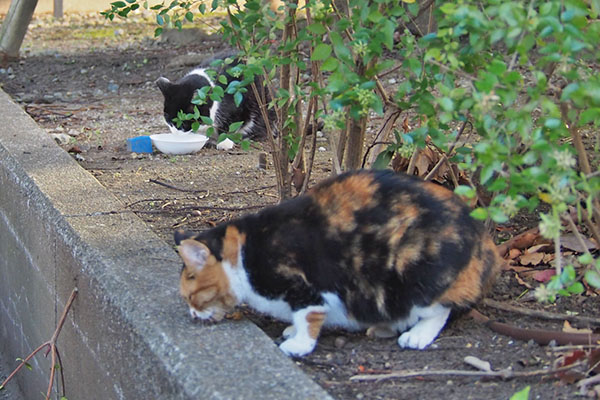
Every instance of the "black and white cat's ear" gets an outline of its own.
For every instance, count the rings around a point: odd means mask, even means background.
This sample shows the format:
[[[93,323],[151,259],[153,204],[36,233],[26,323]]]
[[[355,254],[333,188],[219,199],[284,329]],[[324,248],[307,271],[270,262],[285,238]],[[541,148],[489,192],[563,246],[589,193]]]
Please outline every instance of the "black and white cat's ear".
[[[194,271],[199,271],[205,266],[207,261],[210,254],[210,251],[206,245],[195,240],[191,239],[187,239],[182,241],[178,247],[178,251],[186,266]]]
[[[173,85],[169,79],[161,76],[155,82],[156,84],[165,96],[169,88]]]

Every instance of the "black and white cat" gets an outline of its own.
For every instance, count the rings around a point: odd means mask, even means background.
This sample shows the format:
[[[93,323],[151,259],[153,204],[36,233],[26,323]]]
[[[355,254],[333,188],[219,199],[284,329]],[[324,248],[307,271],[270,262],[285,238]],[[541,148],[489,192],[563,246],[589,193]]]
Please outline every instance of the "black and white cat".
[[[217,134],[229,132],[229,126],[233,123],[243,121],[244,123],[239,131],[245,138],[258,139],[266,137],[267,130],[265,121],[261,113],[257,99],[252,89],[248,86],[239,106],[235,106],[234,95],[225,93],[221,101],[214,101],[208,98],[206,104],[196,105],[191,102],[199,88],[218,85],[225,89],[228,85],[213,81],[209,75],[207,75],[207,65],[198,67],[192,70],[183,77],[173,82],[165,77],[157,78],[156,83],[164,97],[164,117],[171,131],[191,131],[192,121],[185,121],[178,127],[174,121],[180,110],[186,113],[193,113],[196,106],[202,116],[208,117],[213,121],[213,125]],[[227,77],[227,83],[236,79],[226,71],[238,64],[234,62],[216,71]],[[273,128],[275,119],[273,111],[268,110],[269,122]],[[264,90],[261,79],[257,77],[255,81],[258,90]],[[266,104],[271,100],[265,89]]]

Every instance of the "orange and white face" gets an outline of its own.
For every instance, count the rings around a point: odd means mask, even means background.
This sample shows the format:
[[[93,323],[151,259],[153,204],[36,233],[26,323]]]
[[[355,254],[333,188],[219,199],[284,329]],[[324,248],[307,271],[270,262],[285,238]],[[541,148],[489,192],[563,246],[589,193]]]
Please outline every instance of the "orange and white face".
[[[192,239],[186,239],[179,244],[178,251],[184,262],[184,267],[181,273],[180,282],[180,292],[190,307],[191,317],[216,322],[222,320],[226,313],[232,310],[238,302],[230,287],[230,283],[221,261],[216,258],[205,244]]]

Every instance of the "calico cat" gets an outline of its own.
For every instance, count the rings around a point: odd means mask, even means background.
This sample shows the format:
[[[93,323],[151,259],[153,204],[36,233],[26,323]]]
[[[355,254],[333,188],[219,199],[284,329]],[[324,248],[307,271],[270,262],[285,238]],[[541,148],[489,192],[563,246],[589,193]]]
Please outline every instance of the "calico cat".
[[[248,86],[239,106],[235,106],[234,95],[225,93],[221,101],[214,101],[208,98],[205,104],[197,106],[201,115],[211,118],[217,134],[228,132],[231,123],[243,121],[244,123],[240,130],[243,136],[252,139],[259,139],[265,137],[267,131],[264,118],[261,113],[257,99],[252,89]],[[192,121],[184,121],[179,128],[174,120],[181,109],[186,113],[193,113],[195,105],[192,100],[198,89],[208,86],[220,85],[224,90],[227,86],[219,82],[214,82],[207,73],[205,67],[197,67],[175,82],[171,82],[168,78],[162,77],[155,80],[164,97],[164,117],[171,131],[191,131]],[[217,72],[227,77],[227,83],[235,79],[226,71],[240,63],[236,61]],[[256,86],[259,91],[265,91],[266,104],[271,100],[262,84],[261,79],[257,77],[255,81]],[[268,110],[269,123],[273,124],[274,119],[273,111]]]
[[[340,175],[318,184],[307,194],[226,223],[199,234],[177,231],[174,239],[184,263],[181,273],[180,292],[188,303],[192,317],[219,322],[236,304],[245,303],[258,311],[292,323],[294,328],[283,331],[285,340],[279,347],[290,356],[304,356],[313,350],[322,327],[327,326],[356,330],[368,328],[385,329],[402,332],[397,343],[404,348],[423,349],[437,337],[452,311],[465,310],[474,304],[491,285],[499,269],[500,261],[495,245],[482,224],[470,217],[468,207],[450,191],[441,186],[412,177],[391,172],[361,170]]]

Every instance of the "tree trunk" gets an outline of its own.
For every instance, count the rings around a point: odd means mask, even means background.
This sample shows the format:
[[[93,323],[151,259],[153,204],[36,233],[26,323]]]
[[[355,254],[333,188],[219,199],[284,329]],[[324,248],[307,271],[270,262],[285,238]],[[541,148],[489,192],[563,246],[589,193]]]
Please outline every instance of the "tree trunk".
[[[346,149],[346,156],[344,162],[345,170],[348,171],[358,169],[362,165],[363,148],[364,144],[367,118],[366,116],[356,120],[350,118],[350,124]]]
[[[39,0],[12,0],[9,10],[0,30],[0,57],[7,58],[18,58],[19,54],[19,50],[21,46],[29,24],[38,1]]]

